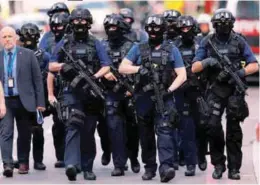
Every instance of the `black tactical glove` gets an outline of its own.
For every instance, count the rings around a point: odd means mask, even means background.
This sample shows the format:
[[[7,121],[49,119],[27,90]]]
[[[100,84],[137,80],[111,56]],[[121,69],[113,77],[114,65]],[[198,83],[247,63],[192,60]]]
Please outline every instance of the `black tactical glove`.
[[[236,75],[243,79],[246,75],[245,73],[245,69],[244,68],[239,70],[238,70],[234,73],[238,74]],[[234,79],[231,79],[227,82],[230,84],[234,84],[235,80],[234,82]]]
[[[226,71],[221,71],[217,77],[217,80],[220,82],[228,81],[230,76]]]
[[[147,75],[149,72],[149,70],[145,67],[142,65],[141,65],[138,71],[139,74],[143,76]]]
[[[211,67],[216,66],[214,65],[218,64],[218,60],[214,58],[210,57],[208,58],[207,58],[201,61],[202,67],[203,65],[203,69],[204,69],[210,66]]]

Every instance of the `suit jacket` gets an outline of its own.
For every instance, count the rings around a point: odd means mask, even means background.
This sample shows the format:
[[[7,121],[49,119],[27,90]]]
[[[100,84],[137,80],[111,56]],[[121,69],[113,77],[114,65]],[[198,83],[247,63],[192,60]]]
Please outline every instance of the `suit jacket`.
[[[33,51],[28,49],[17,46],[17,65],[16,69],[17,77],[17,86],[20,99],[23,105],[27,111],[31,112],[35,112],[37,106],[45,107],[43,84],[42,75],[41,73],[39,64],[37,60]],[[3,50],[1,51],[0,52],[0,79],[3,83],[4,81],[4,50]]]

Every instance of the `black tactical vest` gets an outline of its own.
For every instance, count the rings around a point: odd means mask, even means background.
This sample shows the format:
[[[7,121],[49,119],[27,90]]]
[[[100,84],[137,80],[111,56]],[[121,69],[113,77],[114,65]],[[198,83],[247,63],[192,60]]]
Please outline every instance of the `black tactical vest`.
[[[232,32],[230,36],[230,39],[224,44],[222,43],[217,39],[215,34],[211,34],[206,37],[207,41],[206,39],[207,56],[210,57],[217,58],[215,53],[210,45],[209,46],[208,39],[211,39],[212,42],[219,51],[221,54],[225,55],[229,58],[233,65],[233,68],[237,70],[241,69],[242,68],[241,61],[245,60],[244,59],[243,55],[245,44],[244,46],[244,41],[242,37],[237,34]],[[216,77],[220,71],[219,69],[212,69],[212,74],[210,80],[215,81]]]
[[[184,44],[183,43],[180,37],[176,40],[175,40],[174,44],[179,50],[182,56],[185,66],[186,67],[192,65],[192,61],[195,55],[195,53],[198,48],[199,44],[195,38],[194,40],[194,44],[191,46],[187,46]]]
[[[85,64],[89,70],[92,74],[96,73],[100,68],[101,67],[100,62],[98,58],[95,43],[96,38],[90,35],[87,41],[81,41],[83,42],[76,41],[74,40],[72,35],[69,35],[67,39],[65,41],[64,47],[72,56],[74,60],[76,60],[81,59]],[[65,63],[69,59],[65,57]]]
[[[104,42],[103,41],[104,48],[105,46],[106,51],[110,57],[112,61],[112,65],[117,69],[118,69],[119,65],[122,61],[123,59],[131,48],[133,44],[133,42],[129,41],[123,42],[125,43],[121,46],[117,48],[113,48],[110,46],[108,41]],[[108,89],[113,89],[113,88],[116,84],[116,82],[110,81],[107,80],[103,78],[102,80],[104,84],[105,84]],[[132,75],[122,75],[126,78],[128,78],[129,82],[129,83],[133,83],[133,80]]]
[[[160,88],[162,88],[166,90],[171,84],[173,80],[172,75],[173,68],[171,63],[173,62],[169,60],[169,55],[171,54],[173,45],[171,43],[167,42],[161,45],[161,48],[157,50],[151,50],[147,42],[146,43],[140,44],[139,45],[140,52],[141,58],[141,64],[149,69],[151,65],[152,66],[153,66],[155,72],[158,73],[159,81],[161,82],[160,84]],[[147,91],[145,87],[148,87],[151,83],[153,79],[152,80],[152,76],[151,72],[149,76],[142,76],[139,74],[136,75],[136,91],[142,91],[146,92]]]

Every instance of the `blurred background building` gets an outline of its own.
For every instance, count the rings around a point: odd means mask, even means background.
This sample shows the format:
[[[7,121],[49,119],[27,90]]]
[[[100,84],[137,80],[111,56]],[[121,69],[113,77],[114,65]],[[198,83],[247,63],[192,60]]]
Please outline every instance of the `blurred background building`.
[[[235,30],[245,35],[248,42],[256,55],[259,55],[259,0],[251,1],[229,0],[220,1],[204,0],[191,1],[183,0],[170,1],[172,0],[156,1],[115,1],[109,0],[105,1],[99,0],[69,0],[0,0],[0,28],[4,25],[10,25],[16,28],[20,28],[23,23],[30,22],[36,23],[44,32],[49,30],[48,23],[48,17],[46,13],[49,8],[56,2],[65,2],[71,10],[78,7],[88,8],[93,15],[94,23],[92,27],[91,32],[95,33],[102,36],[104,35],[103,22],[105,15],[114,12],[116,13],[121,8],[127,7],[133,9],[135,17],[134,29],[141,29],[147,15],[156,13],[161,13],[167,9],[174,9],[178,10],[183,14],[188,14],[197,18],[201,13],[205,13],[212,15],[217,8],[228,8],[234,15],[236,17]]]

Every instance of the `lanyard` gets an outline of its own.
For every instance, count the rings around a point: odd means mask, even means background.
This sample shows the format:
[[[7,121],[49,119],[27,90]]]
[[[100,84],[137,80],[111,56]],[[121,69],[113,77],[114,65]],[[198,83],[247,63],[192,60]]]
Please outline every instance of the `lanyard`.
[[[7,67],[8,71],[8,77],[11,77],[12,75],[13,65],[17,52],[16,48],[15,51],[12,55],[11,61],[9,64],[9,56],[5,54],[5,60],[7,57],[8,65]]]

